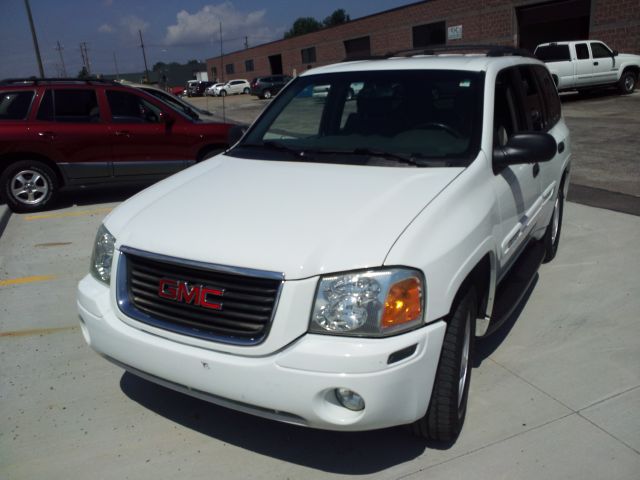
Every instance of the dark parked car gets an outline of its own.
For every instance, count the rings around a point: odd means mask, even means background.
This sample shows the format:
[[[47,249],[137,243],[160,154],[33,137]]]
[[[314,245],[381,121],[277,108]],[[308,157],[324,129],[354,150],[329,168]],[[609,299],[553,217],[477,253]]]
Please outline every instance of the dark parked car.
[[[206,81],[198,81],[198,82],[190,84],[186,94],[190,97],[195,97],[204,96],[205,90],[209,87],[214,84],[214,82]]]
[[[225,149],[231,124],[199,121],[192,116],[139,90],[108,81],[68,79],[1,80],[0,87],[0,195],[12,210],[19,212],[35,211],[48,207],[61,188],[111,183],[143,183],[156,181]]]
[[[258,77],[253,79],[251,83],[251,94],[260,98],[264,98],[268,99],[280,91],[292,78],[292,77],[285,75],[270,75],[272,76]]]

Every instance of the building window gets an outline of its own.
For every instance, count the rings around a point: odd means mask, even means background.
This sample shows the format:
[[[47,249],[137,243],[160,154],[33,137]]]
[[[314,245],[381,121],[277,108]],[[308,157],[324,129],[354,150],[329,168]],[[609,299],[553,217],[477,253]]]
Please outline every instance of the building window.
[[[370,36],[353,39],[344,41],[344,45],[346,56],[346,58],[367,57],[371,55],[370,40]]]
[[[413,47],[417,48],[435,45],[442,45],[446,43],[446,26],[444,21],[437,22],[413,27]]]
[[[234,68],[234,64],[232,63],[230,64],[226,64],[225,69],[226,73],[229,74],[234,74],[235,72]]]
[[[316,61],[316,51],[315,47],[309,47],[311,48],[302,49],[301,51],[302,63],[315,63]]]
[[[245,70],[246,72],[250,72],[254,71],[254,64],[253,59],[249,59],[251,60],[245,60]]]

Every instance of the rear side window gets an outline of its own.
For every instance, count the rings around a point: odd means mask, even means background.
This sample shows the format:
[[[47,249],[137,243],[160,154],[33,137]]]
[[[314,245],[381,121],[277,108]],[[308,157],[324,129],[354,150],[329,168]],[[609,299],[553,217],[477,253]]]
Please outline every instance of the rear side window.
[[[549,45],[547,46],[543,46],[536,49],[535,54],[536,58],[537,58],[544,62],[551,62],[570,61],[569,45]]]
[[[576,44],[575,46],[577,57],[577,59],[589,59],[589,52],[588,47],[586,43],[581,43],[583,44]]]
[[[0,94],[0,120],[22,120],[26,118],[29,112],[30,106],[33,99],[34,93],[33,91],[18,91],[16,92],[4,92]]]
[[[539,83],[545,106],[546,115],[545,116],[545,125],[547,129],[551,129],[560,120],[561,114],[561,105],[554,82],[547,69],[541,66],[534,66],[533,68]]]
[[[71,123],[94,123],[100,121],[100,112],[95,91],[91,90],[83,90],[62,89],[58,90],[47,90],[41,103],[37,118],[41,120]]]

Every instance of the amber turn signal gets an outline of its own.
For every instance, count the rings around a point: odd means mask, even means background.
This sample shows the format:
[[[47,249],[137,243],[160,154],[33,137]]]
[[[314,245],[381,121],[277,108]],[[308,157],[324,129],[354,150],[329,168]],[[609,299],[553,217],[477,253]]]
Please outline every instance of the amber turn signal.
[[[395,284],[390,288],[386,299],[381,324],[383,329],[392,327],[413,321],[419,318],[422,313],[422,294],[420,282],[417,278],[413,277],[401,281]]]

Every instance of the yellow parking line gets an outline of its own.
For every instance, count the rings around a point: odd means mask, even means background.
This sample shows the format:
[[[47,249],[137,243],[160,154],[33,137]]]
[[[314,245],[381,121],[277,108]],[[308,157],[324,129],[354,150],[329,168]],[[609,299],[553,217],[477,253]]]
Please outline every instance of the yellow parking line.
[[[110,212],[114,207],[105,207],[91,210],[73,211],[67,212],[30,215],[23,217],[26,221],[57,218],[74,217],[104,213]]]
[[[3,280],[0,280],[0,287],[26,284],[30,283],[47,281],[55,279],[57,277],[54,275],[38,275],[34,276]]]
[[[67,326],[65,327],[47,328],[15,331],[0,332],[0,337],[18,337],[38,335],[44,335],[66,331],[76,330],[80,327],[77,326]]]

